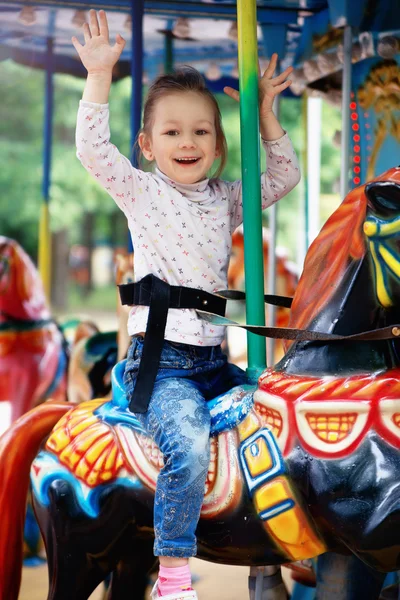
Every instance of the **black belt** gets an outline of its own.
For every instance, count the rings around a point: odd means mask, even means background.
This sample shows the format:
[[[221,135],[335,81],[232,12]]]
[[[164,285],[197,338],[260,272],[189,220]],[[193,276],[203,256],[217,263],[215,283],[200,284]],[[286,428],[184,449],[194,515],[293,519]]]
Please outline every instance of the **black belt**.
[[[349,335],[342,335],[323,333],[317,331],[288,328],[242,325],[226,319],[217,319],[215,315],[223,317],[225,313],[226,300],[245,300],[245,293],[234,290],[219,291],[215,294],[192,288],[172,286],[151,274],[136,283],[132,283],[119,286],[120,295],[122,304],[150,306],[142,357],[133,396],[129,406],[131,411],[142,413],[147,411],[159,364],[164,338],[167,316],[169,308],[189,308],[198,310],[203,318],[215,325],[240,327],[255,334],[276,339],[286,339],[298,341],[319,341],[324,342],[353,341],[371,341],[400,339],[400,323],[370,331]],[[264,295],[265,303],[288,308],[292,305],[292,298],[280,296]]]
[[[225,316],[226,299],[222,297],[198,289],[178,286],[171,286],[150,273],[138,282],[120,285],[119,289],[122,305],[136,305],[149,306],[149,312],[141,360],[133,394],[129,407],[132,412],[143,413],[147,411],[150,399],[152,394],[161,356],[168,312],[169,308],[182,308],[204,310],[221,316]]]

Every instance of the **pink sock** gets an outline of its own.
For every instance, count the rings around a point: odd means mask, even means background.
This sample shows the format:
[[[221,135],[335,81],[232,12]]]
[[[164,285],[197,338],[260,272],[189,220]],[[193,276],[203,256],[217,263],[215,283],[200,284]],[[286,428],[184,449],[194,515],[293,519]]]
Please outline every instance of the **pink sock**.
[[[188,563],[187,565],[180,567],[167,568],[160,565],[158,580],[159,595],[166,596],[170,594],[176,594],[183,591],[191,590],[191,575]]]

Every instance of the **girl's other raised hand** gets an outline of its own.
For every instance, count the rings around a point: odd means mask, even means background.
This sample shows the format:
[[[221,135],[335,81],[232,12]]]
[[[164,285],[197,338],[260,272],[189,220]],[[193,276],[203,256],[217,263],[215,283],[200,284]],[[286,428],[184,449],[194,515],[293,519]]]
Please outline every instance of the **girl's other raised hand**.
[[[109,34],[107,18],[105,11],[100,10],[97,17],[96,11],[92,9],[89,13],[89,23],[84,23],[83,30],[85,43],[82,46],[76,37],[72,37],[72,42],[82,62],[89,74],[110,74],[114,66],[118,61],[126,43],[124,39],[118,33],[115,44],[112,47],[109,40]]]
[[[276,96],[291,85],[292,81],[286,79],[293,70],[293,68],[289,67],[279,75],[275,77],[273,77],[277,64],[278,56],[275,52],[272,56],[268,66],[263,75],[259,77],[259,94],[260,120],[267,116],[272,110],[274,100]],[[239,101],[240,97],[239,92],[233,88],[226,86],[223,91],[234,100]]]
[[[289,75],[293,70],[293,67],[289,67],[276,77],[273,77],[277,66],[278,56],[275,52],[272,56],[268,66],[259,81],[260,116],[260,119],[266,118],[271,111],[272,113],[274,98],[291,85],[292,81],[287,79]]]

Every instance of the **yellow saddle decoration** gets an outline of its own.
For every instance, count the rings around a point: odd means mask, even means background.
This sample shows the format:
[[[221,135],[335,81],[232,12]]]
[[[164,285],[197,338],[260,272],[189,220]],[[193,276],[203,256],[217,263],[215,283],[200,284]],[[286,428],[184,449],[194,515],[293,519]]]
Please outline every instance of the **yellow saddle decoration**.
[[[105,403],[104,398],[85,402],[68,412],[57,424],[53,430],[46,444],[46,449],[55,454],[60,462],[89,487],[93,487],[116,478],[120,470],[125,464],[114,430],[111,426],[98,419],[93,413],[97,408]]]

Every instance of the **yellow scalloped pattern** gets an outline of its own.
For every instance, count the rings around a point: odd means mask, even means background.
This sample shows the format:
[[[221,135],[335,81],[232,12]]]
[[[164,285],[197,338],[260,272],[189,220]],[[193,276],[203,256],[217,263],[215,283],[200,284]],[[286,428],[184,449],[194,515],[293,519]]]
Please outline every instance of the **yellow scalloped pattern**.
[[[125,463],[112,427],[98,419],[93,413],[98,407],[105,403],[104,399],[85,402],[68,412],[57,424],[53,430],[46,444],[46,448],[57,456],[60,462],[78,478],[90,487],[94,487],[98,485],[115,479]]]

